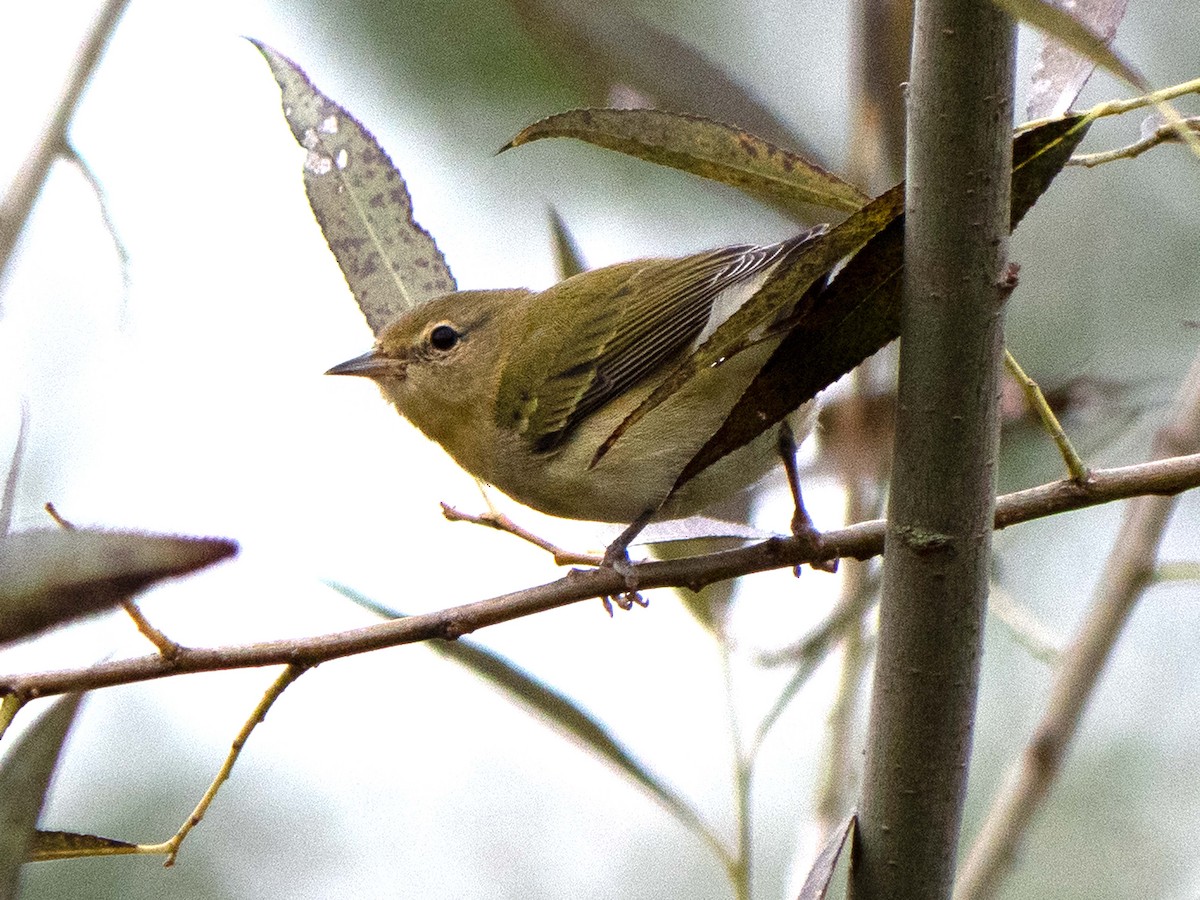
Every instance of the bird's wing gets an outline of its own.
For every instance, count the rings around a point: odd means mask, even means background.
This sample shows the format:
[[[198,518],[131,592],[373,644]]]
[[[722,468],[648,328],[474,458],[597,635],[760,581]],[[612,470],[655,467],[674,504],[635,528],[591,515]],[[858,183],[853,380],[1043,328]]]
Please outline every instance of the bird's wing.
[[[522,431],[537,451],[549,451],[560,445],[577,423],[612,399],[623,394],[667,362],[679,357],[704,330],[717,297],[724,291],[769,269],[811,236],[809,232],[781,243],[762,247],[732,246],[666,263],[659,261],[630,262],[611,267],[611,287],[606,296],[580,299],[579,291],[594,292],[596,271],[564,281],[546,293],[544,302],[531,304],[530,335],[535,344],[544,343],[545,355],[535,371],[516,376],[522,383]],[[509,382],[510,395],[517,382]]]

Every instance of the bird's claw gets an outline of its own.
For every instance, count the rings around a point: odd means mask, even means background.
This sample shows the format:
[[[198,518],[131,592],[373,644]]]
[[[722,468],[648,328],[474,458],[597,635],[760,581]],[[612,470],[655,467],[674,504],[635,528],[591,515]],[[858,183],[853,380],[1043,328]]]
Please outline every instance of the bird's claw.
[[[622,611],[629,611],[635,603],[644,608],[648,606],[648,600],[637,590],[638,580],[631,561],[628,555],[627,548],[618,541],[608,547],[600,564],[599,569],[611,569],[621,576],[627,589],[614,595],[609,595],[601,598],[605,609],[612,618],[614,602]]]

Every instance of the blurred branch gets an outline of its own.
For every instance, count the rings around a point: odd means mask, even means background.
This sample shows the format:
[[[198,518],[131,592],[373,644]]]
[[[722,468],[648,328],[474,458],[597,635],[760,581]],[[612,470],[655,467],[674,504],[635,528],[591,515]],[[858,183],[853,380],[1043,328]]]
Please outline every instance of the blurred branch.
[[[1129,503],[1113,550],[1100,577],[1093,605],[1078,634],[1062,654],[1062,662],[1055,674],[1045,711],[1004,791],[996,797],[963,869],[955,895],[956,900],[980,900],[994,896],[1003,877],[1008,873],[1030,822],[1049,794],[1078,725],[1116,641],[1145,588],[1153,582],[1158,549],[1175,500],[1168,496],[1141,496]],[[1159,458],[1200,447],[1200,359],[1198,355],[1183,383],[1170,420],[1156,435],[1154,453]]]
[[[353,630],[312,637],[215,648],[182,647],[173,659],[157,655],[101,663],[88,667],[48,672],[0,676],[0,694],[15,694],[20,700],[138,682],[188,673],[291,664],[312,666],[330,660],[389,647],[433,639],[453,640],[474,630],[585,600],[615,595],[629,589],[625,577],[610,569],[575,570],[553,582],[469,604]],[[630,567],[640,589],[687,587],[695,591],[711,583],[748,574],[842,557],[867,559],[882,552],[885,523],[879,519],[825,532],[817,549],[805,538],[774,538],[747,547],[671,561],[644,562]],[[1064,480],[999,497],[996,506],[996,529],[1064,512],[1147,494],[1174,494],[1200,486],[1200,453],[1120,468],[1094,471],[1086,485]]]
[[[68,147],[67,130],[80,100],[129,1],[125,0],[108,0],[100,11],[84,39],[72,65],[66,85],[39,141],[22,165],[0,204],[0,275],[6,270],[19,235],[42,188],[55,159],[61,155],[76,156]]]

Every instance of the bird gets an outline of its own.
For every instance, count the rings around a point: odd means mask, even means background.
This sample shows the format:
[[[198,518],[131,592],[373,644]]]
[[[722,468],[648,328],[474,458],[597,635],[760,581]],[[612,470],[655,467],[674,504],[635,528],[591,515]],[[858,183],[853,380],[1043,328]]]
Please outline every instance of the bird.
[[[632,260],[582,272],[539,292],[526,289],[463,290],[439,296],[398,315],[381,329],[371,351],[330,368],[327,374],[370,378],[397,411],[448,453],[464,470],[527,506],[556,517],[628,524],[634,535],[648,520],[683,518],[759,481],[778,461],[778,440],[770,431],[729,454],[677,488],[676,481],[695,454],[714,435],[784,335],[761,328],[727,358],[693,373],[678,390],[608,445],[613,432],[682,362],[763,285],[769,275],[828,227],[819,225],[775,244],[727,246],[682,257]],[[816,416],[812,401],[792,413],[783,424],[799,439],[810,432]]]

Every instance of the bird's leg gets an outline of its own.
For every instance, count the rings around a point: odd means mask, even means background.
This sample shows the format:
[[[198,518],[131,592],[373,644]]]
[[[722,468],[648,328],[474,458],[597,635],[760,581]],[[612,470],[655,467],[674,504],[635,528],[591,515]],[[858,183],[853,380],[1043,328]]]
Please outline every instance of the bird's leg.
[[[815,554],[821,549],[823,540],[821,535],[814,525],[805,507],[803,500],[796,457],[797,447],[792,429],[786,420],[780,423],[778,435],[778,450],[784,465],[793,499],[795,509],[791,524],[793,536],[810,544]],[[812,568],[832,573],[837,571],[837,559],[809,563]],[[799,575],[800,566],[796,566],[796,574]]]
[[[623,577],[627,590],[616,595],[601,598],[606,610],[612,615],[612,602],[627,612],[634,603],[644,607],[648,605],[648,601],[637,591],[637,579],[628,555],[628,547],[652,519],[656,510],[649,510],[639,515],[606,549],[600,568],[611,568]]]

